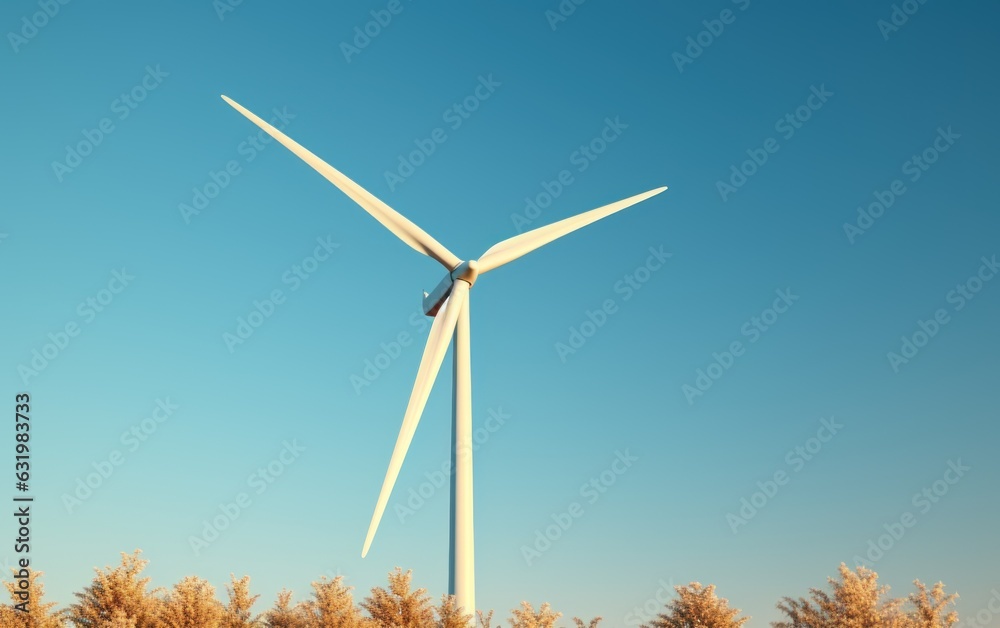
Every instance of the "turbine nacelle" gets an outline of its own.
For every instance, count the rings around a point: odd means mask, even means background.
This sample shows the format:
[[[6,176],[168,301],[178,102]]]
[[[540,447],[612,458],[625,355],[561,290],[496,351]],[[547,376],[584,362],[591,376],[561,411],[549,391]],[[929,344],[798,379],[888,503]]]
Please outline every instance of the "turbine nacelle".
[[[452,279],[466,281],[472,288],[479,274],[479,262],[476,260],[464,261],[451,271],[450,275]]]
[[[424,313],[430,317],[435,317],[441,306],[450,295],[455,281],[460,280],[468,283],[470,288],[473,286],[479,274],[479,264],[477,260],[461,261],[430,293],[424,292],[423,305]]]

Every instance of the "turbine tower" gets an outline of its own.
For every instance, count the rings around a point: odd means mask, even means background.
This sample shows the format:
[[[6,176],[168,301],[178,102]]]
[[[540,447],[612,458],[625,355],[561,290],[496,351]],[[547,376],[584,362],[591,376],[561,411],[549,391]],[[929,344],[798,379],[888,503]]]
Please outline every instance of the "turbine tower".
[[[456,596],[458,606],[475,617],[474,565],[472,435],[469,292],[480,275],[495,269],[571,232],[665,191],[666,187],[657,188],[512,237],[491,247],[477,260],[463,261],[427,233],[340,172],[263,120],[226,96],[221,96],[225,101],[300,158],[343,192],[411,248],[436,260],[445,267],[447,274],[430,293],[424,293],[423,310],[433,320],[401,427],[362,550],[363,558],[368,552],[450,342],[454,341],[454,371],[453,402],[449,593]]]

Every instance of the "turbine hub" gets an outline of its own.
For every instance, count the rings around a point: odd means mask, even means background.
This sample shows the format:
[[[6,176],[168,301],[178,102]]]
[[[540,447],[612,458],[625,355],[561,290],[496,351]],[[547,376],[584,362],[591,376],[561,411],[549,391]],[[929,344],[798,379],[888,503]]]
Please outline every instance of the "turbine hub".
[[[477,260],[471,260],[460,263],[455,269],[451,271],[450,275],[453,280],[461,280],[466,282],[472,287],[477,279],[479,272],[479,265]]]

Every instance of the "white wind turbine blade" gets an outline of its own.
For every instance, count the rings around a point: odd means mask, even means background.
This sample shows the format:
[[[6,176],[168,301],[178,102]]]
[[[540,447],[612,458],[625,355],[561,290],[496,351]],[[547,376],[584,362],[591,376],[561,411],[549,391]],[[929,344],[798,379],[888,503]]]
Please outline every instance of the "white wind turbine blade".
[[[414,249],[438,261],[449,270],[453,269],[462,261],[426,232],[353,181],[271,125],[223,94],[222,97],[225,101],[267,133],[290,150],[342,191],[399,238]]]
[[[362,558],[367,554],[379,524],[432,387],[443,360],[461,312],[466,306],[470,284],[464,281],[456,281],[451,294],[434,319],[420,364],[415,382],[381,490],[365,541],[362,553]]]
[[[491,247],[478,260],[480,274],[487,272],[514,260],[548,243],[605,217],[663,192],[668,187],[662,187],[603,206],[534,230],[523,233],[503,241]]]

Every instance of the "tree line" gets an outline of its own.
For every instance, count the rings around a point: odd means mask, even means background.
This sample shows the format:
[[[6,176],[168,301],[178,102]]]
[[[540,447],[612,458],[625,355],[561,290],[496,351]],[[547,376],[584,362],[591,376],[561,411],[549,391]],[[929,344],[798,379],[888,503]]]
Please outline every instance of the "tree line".
[[[474,618],[456,606],[454,596],[443,596],[436,604],[423,588],[412,589],[412,573],[398,568],[388,574],[388,587],[376,587],[359,603],[355,603],[352,588],[345,585],[341,576],[313,581],[310,597],[293,603],[291,591],[281,590],[273,606],[257,614],[253,609],[261,596],[251,594],[249,575],[238,578],[232,573],[225,602],[218,600],[214,587],[201,578],[189,575],[169,589],[150,588],[151,579],[141,575],[148,563],[137,549],[133,554],[122,553],[121,563],[115,567],[95,568],[95,578],[86,588],[74,594],[77,602],[58,610],[54,602],[45,602],[42,572],[31,571],[28,578],[3,582],[11,598],[10,604],[0,604],[0,627],[9,628],[467,628]],[[904,598],[889,597],[887,586],[878,584],[878,574],[862,566],[853,571],[841,563],[838,578],[828,578],[828,591],[812,587],[806,597],[785,598],[776,605],[786,619],[772,623],[773,628],[951,628],[959,619],[953,607],[958,594],[946,592],[942,582],[929,587],[915,579],[915,590]],[[665,604],[658,615],[641,628],[740,628],[750,619],[716,594],[715,586],[694,582],[675,587],[675,596]],[[545,603],[536,610],[529,602],[522,602],[519,608],[512,609],[507,621],[512,628],[555,628],[562,615]],[[574,628],[598,628],[603,618],[584,619],[572,617]],[[475,613],[477,627],[492,628],[494,611]]]

